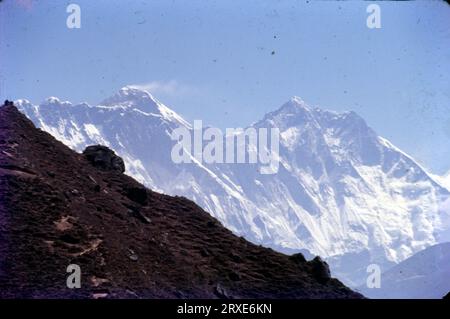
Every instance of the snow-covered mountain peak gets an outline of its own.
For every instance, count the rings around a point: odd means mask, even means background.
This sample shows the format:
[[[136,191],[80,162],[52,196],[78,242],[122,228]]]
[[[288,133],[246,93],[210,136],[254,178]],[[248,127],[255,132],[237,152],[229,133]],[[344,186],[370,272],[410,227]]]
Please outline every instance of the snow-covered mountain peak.
[[[73,104],[70,102],[66,101],[62,101],[57,97],[51,96],[47,98],[41,103],[41,105],[52,106],[59,106],[61,105],[70,106]]]
[[[290,98],[289,102],[291,102],[293,104],[298,104],[296,105],[301,106],[303,105],[307,107],[307,105],[303,99],[301,97],[297,96],[294,96]]]
[[[312,112],[313,108],[308,105],[303,99],[297,96],[293,96],[285,103],[278,109],[278,113],[283,114],[296,114],[304,112]]]
[[[282,132],[290,128],[303,126],[306,124],[317,126],[315,110],[300,98],[296,96],[294,96],[280,107],[276,110],[266,114],[263,119],[255,124],[255,126],[260,127],[278,127],[280,130]]]
[[[137,111],[147,115],[151,115],[160,117],[168,122],[171,122],[183,126],[190,127],[190,124],[184,120],[184,119],[171,109],[166,106],[153,97],[151,93],[145,90],[130,86],[125,86],[112,96],[104,100],[100,104],[101,107],[106,107],[115,109],[119,108],[127,110],[137,110]]]
[[[299,97],[294,96],[287,102],[283,104],[280,108],[273,112],[266,114],[263,120],[256,125],[261,126],[274,126],[279,128],[281,132],[294,129],[302,131],[307,130],[309,134],[315,131],[317,135],[335,135],[337,138],[345,136],[349,141],[364,136],[371,136],[375,138],[376,134],[372,130],[366,123],[365,120],[353,111],[341,112],[337,112],[310,106]]]
[[[157,101],[149,92],[129,86],[125,86],[112,96],[102,101],[100,105],[109,106],[115,106],[120,105],[124,107],[141,107],[145,110],[150,111],[153,107],[153,109],[157,110]]]
[[[17,99],[19,100],[15,100],[14,103],[15,105],[19,107],[25,105],[31,105],[31,102],[29,100],[25,99]]]
[[[131,86],[125,86],[120,89],[117,94],[119,96],[127,98],[140,99],[146,99],[155,100],[155,99],[151,94],[151,93],[143,89],[141,89]]]
[[[278,125],[282,125],[283,129],[286,125],[297,126],[308,124],[313,124],[319,127],[320,126],[326,127],[340,125],[343,127],[347,126],[354,127],[355,125],[360,127],[369,128],[363,118],[353,111],[339,112],[323,109],[315,106],[311,106],[298,96],[294,96],[278,109],[265,115],[264,121],[268,121]]]
[[[50,98],[49,96],[46,100],[45,98],[45,103],[52,104],[58,104],[60,103],[60,99],[56,97],[52,96]]]

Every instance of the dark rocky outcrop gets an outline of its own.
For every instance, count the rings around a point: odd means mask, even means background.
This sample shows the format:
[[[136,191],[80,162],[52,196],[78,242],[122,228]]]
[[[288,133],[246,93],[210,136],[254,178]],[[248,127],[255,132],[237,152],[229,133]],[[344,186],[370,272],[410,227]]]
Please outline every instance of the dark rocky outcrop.
[[[362,298],[339,281],[330,277],[327,265],[318,258],[306,263],[300,255],[291,257],[251,243],[236,236],[193,202],[181,197],[166,196],[146,189],[132,178],[124,174],[123,162],[108,148],[100,146],[89,147],[82,155],[74,152],[48,134],[38,129],[13,106],[0,106],[0,298],[247,298]],[[77,264],[81,270],[81,289],[69,289],[66,285],[69,264]]]
[[[302,264],[306,262],[306,259],[302,253],[297,253],[292,255],[291,254],[290,259],[299,264]]]
[[[450,292],[448,292],[447,295],[444,296],[443,299],[449,301],[450,301]]]
[[[310,265],[313,276],[321,283],[325,283],[329,281],[331,278],[331,273],[329,267],[329,265],[318,256],[312,260],[308,262],[308,265]]]
[[[5,100],[4,103],[5,106],[13,106],[13,102],[8,100]]]
[[[125,166],[124,162],[121,157],[117,156],[114,151],[105,146],[99,145],[94,145],[86,147],[83,154],[90,163],[95,167],[99,168],[103,170],[112,171],[116,171],[120,173],[125,172]]]

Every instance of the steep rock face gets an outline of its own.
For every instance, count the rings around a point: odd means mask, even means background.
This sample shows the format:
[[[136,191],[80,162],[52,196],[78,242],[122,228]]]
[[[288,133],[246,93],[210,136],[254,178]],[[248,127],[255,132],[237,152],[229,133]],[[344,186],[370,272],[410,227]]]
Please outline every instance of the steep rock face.
[[[234,235],[198,206],[185,198],[163,195],[146,189],[132,178],[114,169],[100,169],[83,155],[74,152],[45,132],[39,130],[13,106],[0,106],[0,298],[36,298],[40,297],[85,298],[260,298],[357,298],[361,296],[328,276],[324,262],[308,262],[299,255],[292,257],[253,244]],[[66,288],[67,265],[77,264],[81,270],[81,289]]]
[[[425,248],[437,243],[450,240],[450,193],[433,179],[410,157],[378,135],[355,112],[337,113],[311,107],[299,98],[295,97],[250,127],[255,128],[280,128],[280,166],[276,175],[260,175],[260,164],[209,164],[197,162],[190,164],[175,164],[171,158],[171,151],[175,143],[170,137],[172,130],[181,127],[191,130],[191,126],[177,114],[152,97],[149,93],[131,88],[124,88],[98,106],[76,105],[51,98],[40,105],[34,105],[22,99],[17,105],[34,123],[80,153],[87,145],[98,144],[107,145],[124,159],[129,174],[153,189],[169,194],[184,196],[194,201],[222,222],[227,228],[253,242],[285,252],[307,251],[325,258],[334,274],[349,284],[358,285],[365,281],[367,265],[374,263],[380,265],[383,271]]]

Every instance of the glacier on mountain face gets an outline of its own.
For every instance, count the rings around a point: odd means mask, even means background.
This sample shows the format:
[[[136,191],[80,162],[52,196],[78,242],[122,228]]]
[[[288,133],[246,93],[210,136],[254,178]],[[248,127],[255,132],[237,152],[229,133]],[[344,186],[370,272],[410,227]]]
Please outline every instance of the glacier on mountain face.
[[[251,126],[257,128],[276,128],[280,129],[279,169],[277,174],[263,176],[259,171],[259,164],[208,164],[196,162],[189,164],[174,164],[170,156],[174,142],[170,137],[172,131],[178,127],[193,128],[182,117],[155,99],[147,92],[126,86],[116,94],[96,106],[84,104],[75,105],[52,98],[39,105],[33,105],[25,100],[16,101],[16,105],[38,126],[77,151],[82,151],[87,145],[102,144],[111,147],[125,160],[128,174],[155,190],[192,199],[234,232],[254,242],[288,253],[307,251],[326,258],[335,276],[352,286],[365,282],[367,265],[374,263],[380,265],[383,271],[431,245],[450,239],[449,230],[449,210],[446,204],[450,193],[411,158],[376,133],[354,112],[337,113],[311,107],[296,96],[276,110]]]

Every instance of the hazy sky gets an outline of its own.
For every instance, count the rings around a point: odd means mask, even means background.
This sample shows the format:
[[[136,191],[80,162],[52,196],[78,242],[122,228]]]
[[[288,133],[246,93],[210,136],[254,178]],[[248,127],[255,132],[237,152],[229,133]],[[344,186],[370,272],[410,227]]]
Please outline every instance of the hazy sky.
[[[395,2],[379,2],[381,9],[381,29],[369,29],[366,25],[366,7],[372,2],[344,1],[146,1],[57,1],[5,0],[0,3],[0,99],[26,98],[37,104],[50,95],[75,102],[86,101],[94,105],[129,83],[149,88],[156,97],[189,120],[200,119],[214,126],[225,127],[245,126],[278,107],[292,96],[297,95],[310,104],[337,111],[354,110],[364,118],[372,128],[414,157],[423,165],[435,172],[442,173],[450,168],[450,6],[441,1]],[[81,29],[68,29],[66,7],[70,2],[81,6]]]

